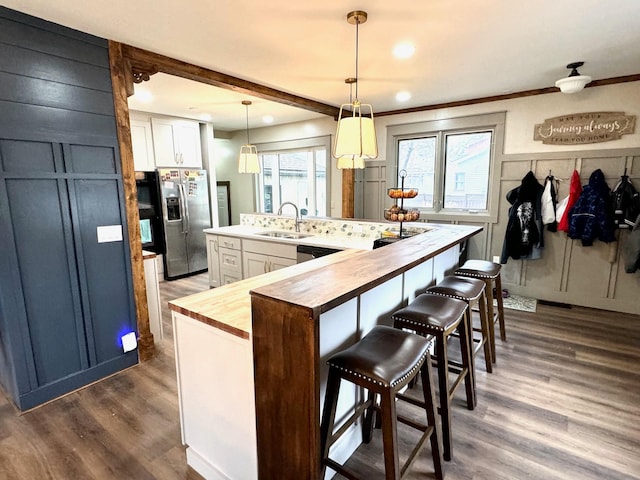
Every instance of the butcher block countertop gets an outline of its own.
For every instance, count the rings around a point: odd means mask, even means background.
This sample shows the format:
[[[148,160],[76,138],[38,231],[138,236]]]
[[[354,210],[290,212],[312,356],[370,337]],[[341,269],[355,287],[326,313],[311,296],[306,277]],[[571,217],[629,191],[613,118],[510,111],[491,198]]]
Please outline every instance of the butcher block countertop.
[[[254,277],[178,299],[169,302],[170,309],[242,338],[251,339],[251,294],[271,298],[288,303],[325,311],[387,279],[411,268],[481,231],[481,227],[438,224],[436,229],[376,250],[370,251],[350,249]]]
[[[250,278],[181,298],[169,302],[170,309],[242,338],[249,339],[251,332],[251,299],[249,292],[257,288],[292,277],[306,274],[311,271],[331,264],[340,262],[366,252],[350,249],[278,270]]]

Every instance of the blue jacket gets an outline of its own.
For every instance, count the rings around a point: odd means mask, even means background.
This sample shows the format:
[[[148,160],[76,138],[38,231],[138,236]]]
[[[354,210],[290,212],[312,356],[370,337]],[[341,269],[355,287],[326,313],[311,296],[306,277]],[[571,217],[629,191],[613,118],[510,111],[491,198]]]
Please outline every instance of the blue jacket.
[[[581,239],[583,246],[591,246],[596,238],[607,243],[615,241],[614,231],[613,210],[610,189],[605,181],[603,172],[599,168],[591,174],[588,185],[584,186],[583,191],[571,210],[568,234],[571,239]]]

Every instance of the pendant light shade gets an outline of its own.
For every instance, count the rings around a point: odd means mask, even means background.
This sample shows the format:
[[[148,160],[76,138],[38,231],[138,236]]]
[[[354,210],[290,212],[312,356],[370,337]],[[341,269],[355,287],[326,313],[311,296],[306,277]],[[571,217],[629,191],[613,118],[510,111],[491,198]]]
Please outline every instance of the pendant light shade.
[[[339,115],[333,151],[333,155],[337,160],[337,167],[342,169],[365,168],[365,160],[375,159],[378,155],[377,143],[372,106],[368,104],[362,104],[358,99],[358,86],[357,82],[358,70],[358,25],[365,22],[367,18],[366,12],[360,11],[352,11],[347,16],[348,23],[356,25],[356,77],[344,80],[351,85],[355,84],[355,99],[350,99],[350,103],[341,105]]]
[[[260,173],[259,158],[258,160],[257,148],[253,145],[243,145],[240,150],[239,160],[238,165],[238,169],[239,173]]]
[[[560,88],[561,92],[570,94],[580,92],[592,79],[590,76],[580,75],[576,69],[584,65],[584,62],[575,62],[567,65],[567,68],[572,70],[568,77],[556,81],[555,86]]]
[[[238,163],[238,173],[260,173],[260,168],[258,155],[256,146],[250,144],[249,137],[248,112],[248,107],[252,102],[246,100],[242,102],[246,109],[246,128],[247,144],[242,146],[241,146]]]

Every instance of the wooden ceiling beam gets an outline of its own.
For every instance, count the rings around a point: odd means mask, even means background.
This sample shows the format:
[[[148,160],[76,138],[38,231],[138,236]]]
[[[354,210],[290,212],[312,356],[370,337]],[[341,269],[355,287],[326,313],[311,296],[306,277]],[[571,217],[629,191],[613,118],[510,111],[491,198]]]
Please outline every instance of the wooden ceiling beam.
[[[138,66],[143,66],[145,70],[164,73],[192,80],[244,94],[326,115],[337,119],[340,108],[281,91],[270,87],[202,67],[139,48],[123,44],[122,48],[123,54],[133,67]]]

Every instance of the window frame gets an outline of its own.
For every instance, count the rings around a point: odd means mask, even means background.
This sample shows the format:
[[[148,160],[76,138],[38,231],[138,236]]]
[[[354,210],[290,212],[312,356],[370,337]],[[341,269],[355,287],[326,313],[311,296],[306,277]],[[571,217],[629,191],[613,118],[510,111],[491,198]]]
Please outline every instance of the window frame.
[[[331,170],[332,166],[331,157],[331,136],[310,137],[308,138],[264,143],[256,143],[259,158],[262,163],[262,155],[267,154],[271,154],[275,155],[285,153],[292,153],[298,151],[307,151],[312,153],[312,160],[309,168],[313,170],[314,174],[314,181],[310,188],[315,199],[317,198],[316,169],[316,158],[318,150],[324,149],[326,153],[325,162],[326,180],[326,197],[325,206],[326,216],[330,216],[331,194]],[[264,200],[260,195],[260,191],[261,175],[263,175],[263,169],[261,165],[261,171],[255,178],[254,186],[255,190],[255,203],[254,207],[256,212],[260,212]],[[273,203],[272,206],[275,214],[279,205]],[[275,197],[272,192],[272,202],[275,202]],[[276,169],[279,179],[279,165]],[[298,208],[304,208],[304,206],[298,205]],[[307,215],[311,217],[314,215]]]
[[[434,189],[433,208],[420,207],[421,219],[428,221],[473,222],[489,222],[493,223],[497,222],[499,199],[499,171],[504,149],[504,136],[506,112],[491,113],[398,125],[387,126],[387,158],[393,162],[393,168],[390,168],[387,179],[388,185],[396,186],[398,182],[399,169],[398,152],[399,142],[403,140],[431,137],[436,137],[436,155],[434,169]],[[485,210],[444,209],[445,173],[445,162],[446,136],[453,134],[475,133],[484,131],[492,131],[492,144],[488,179],[487,206]]]

